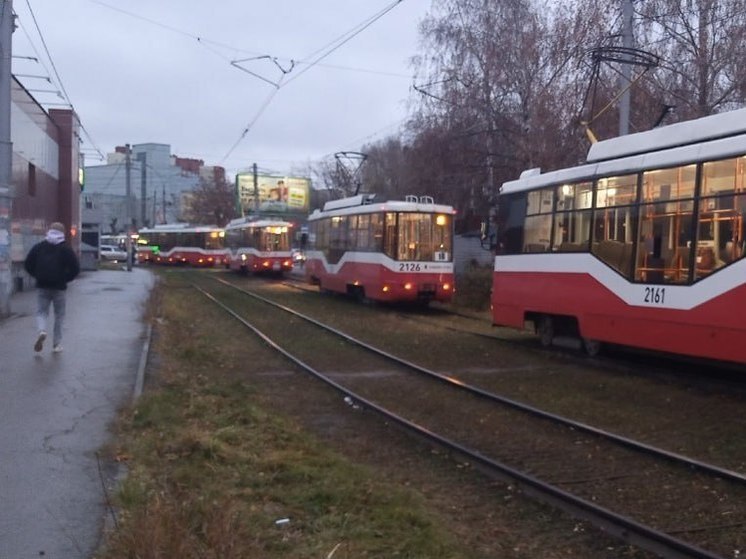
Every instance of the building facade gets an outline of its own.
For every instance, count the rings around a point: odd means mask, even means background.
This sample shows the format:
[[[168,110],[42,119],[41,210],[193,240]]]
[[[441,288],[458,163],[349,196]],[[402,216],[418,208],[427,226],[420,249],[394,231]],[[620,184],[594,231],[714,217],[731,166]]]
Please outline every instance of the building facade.
[[[31,280],[22,268],[25,256],[33,245],[43,239],[50,224],[56,221],[62,222],[70,233],[69,238],[72,247],[78,254],[80,250],[80,123],[73,110],[44,110],[25,88],[14,78],[11,85],[11,131],[12,153],[10,227],[8,254],[0,254],[0,266],[10,266],[10,274],[13,279],[12,291],[23,289],[31,285]]]
[[[209,180],[225,176],[225,171],[220,167],[205,167],[203,160],[183,158],[171,154],[170,144],[145,143],[117,147],[114,153],[108,154],[106,165],[85,166],[85,184],[84,207],[99,211],[102,216],[102,232],[112,234],[124,232],[128,229],[136,230],[142,227],[183,221],[183,215],[189,195],[201,180]]]

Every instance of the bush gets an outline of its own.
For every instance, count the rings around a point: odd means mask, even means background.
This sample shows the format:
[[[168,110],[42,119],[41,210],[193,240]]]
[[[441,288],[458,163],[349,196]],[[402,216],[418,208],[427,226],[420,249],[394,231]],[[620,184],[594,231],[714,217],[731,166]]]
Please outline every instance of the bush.
[[[484,311],[489,309],[492,283],[492,266],[481,266],[477,264],[472,264],[462,273],[456,276],[456,291],[454,299],[454,304],[461,307],[472,310]]]

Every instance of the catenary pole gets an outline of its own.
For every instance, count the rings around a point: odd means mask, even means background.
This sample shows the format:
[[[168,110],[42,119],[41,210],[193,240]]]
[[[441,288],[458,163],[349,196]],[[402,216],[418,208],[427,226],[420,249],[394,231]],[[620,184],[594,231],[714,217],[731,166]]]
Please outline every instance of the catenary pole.
[[[11,74],[13,21],[12,0],[1,0],[2,4],[0,16],[0,193],[0,316],[7,317],[10,313],[10,298],[12,287],[12,261],[10,251],[10,225],[13,197],[11,189],[12,167],[12,150],[10,117],[11,113]]]
[[[629,86],[631,75],[631,64],[625,62],[621,67],[621,87],[624,91],[620,99],[619,110],[619,136],[627,135],[629,133],[631,94]],[[623,28],[623,46],[627,49],[633,48],[633,0],[621,0],[622,4]]]

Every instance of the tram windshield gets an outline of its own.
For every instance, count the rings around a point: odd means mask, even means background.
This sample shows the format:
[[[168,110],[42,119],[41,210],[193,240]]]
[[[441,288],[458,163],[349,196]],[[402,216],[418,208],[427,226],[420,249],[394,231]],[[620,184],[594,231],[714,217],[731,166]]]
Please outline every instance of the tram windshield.
[[[286,251],[290,251],[290,242],[289,238],[288,227],[284,226],[271,226],[255,230],[254,234],[256,239],[256,247],[261,251],[267,251],[271,252]]]
[[[452,216],[445,214],[398,212],[388,212],[385,217],[386,225],[386,241],[385,251],[388,256],[401,261],[427,261],[450,262],[453,256],[452,245]]]

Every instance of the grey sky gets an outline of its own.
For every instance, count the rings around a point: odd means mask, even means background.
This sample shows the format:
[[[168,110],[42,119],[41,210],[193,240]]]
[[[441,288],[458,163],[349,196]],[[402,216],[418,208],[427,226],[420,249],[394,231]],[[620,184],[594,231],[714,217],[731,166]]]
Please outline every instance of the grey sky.
[[[282,85],[270,99],[274,86],[234,66],[229,62],[264,55],[275,56],[280,67],[290,69],[290,60],[314,61],[330,44],[393,4],[395,0],[127,0],[13,0],[19,26],[14,35],[14,56],[39,56],[39,63],[17,57],[12,61],[15,74],[50,75],[53,85],[38,78],[19,78],[28,89],[61,89],[29,10],[30,5],[64,88],[97,148],[104,154],[125,143],[169,143],[177,156],[201,158],[208,164],[224,165],[230,175],[256,162],[263,170],[286,173],[339,151],[356,151],[362,143],[395,132],[406,115],[406,104],[413,81],[410,59],[418,53],[418,24],[429,10],[430,0],[404,0],[316,65],[298,64],[283,77]],[[267,59],[241,62],[240,66],[274,83],[284,75],[275,63]],[[88,138],[84,136],[87,165],[100,163]],[[33,93],[41,102],[62,102],[52,93]],[[256,122],[240,142],[243,131],[256,118]]]

